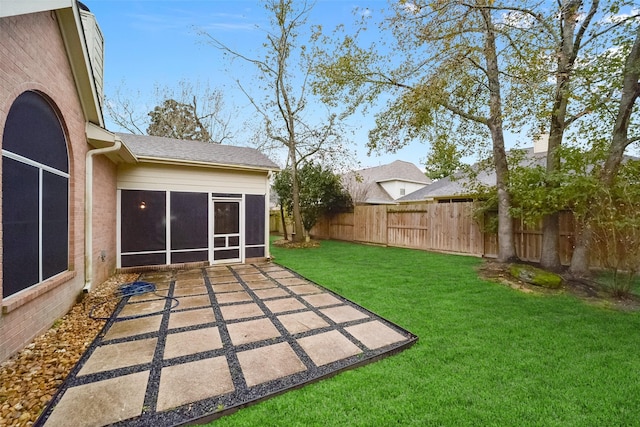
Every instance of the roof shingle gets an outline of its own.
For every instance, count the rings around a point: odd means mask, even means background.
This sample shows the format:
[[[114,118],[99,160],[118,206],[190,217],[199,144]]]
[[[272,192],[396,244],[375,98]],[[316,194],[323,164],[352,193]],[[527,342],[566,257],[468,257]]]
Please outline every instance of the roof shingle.
[[[234,166],[275,170],[280,169],[277,165],[261,152],[254,148],[225,145],[194,141],[181,140],[163,137],[120,133],[116,133],[136,157],[143,158],[163,159],[177,161],[208,163],[223,166]]]

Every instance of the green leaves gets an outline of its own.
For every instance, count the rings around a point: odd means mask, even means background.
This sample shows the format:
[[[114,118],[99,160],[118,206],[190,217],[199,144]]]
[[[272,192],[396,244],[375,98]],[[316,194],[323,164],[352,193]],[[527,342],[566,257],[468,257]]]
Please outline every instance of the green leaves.
[[[297,169],[300,206],[302,220],[305,230],[310,230],[324,213],[336,213],[348,209],[352,206],[350,197],[341,184],[340,177],[327,168],[318,163],[307,162]],[[293,186],[290,167],[277,173],[273,188],[287,212],[292,212],[293,207],[292,196]]]

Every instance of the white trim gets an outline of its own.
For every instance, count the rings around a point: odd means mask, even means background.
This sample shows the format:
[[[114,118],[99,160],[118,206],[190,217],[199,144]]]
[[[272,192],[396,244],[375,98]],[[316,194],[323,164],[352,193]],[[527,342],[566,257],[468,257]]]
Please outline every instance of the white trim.
[[[26,164],[48,172],[68,179],[70,178],[70,174],[54,168],[33,160],[3,149],[2,152],[2,156],[6,157],[24,164]],[[67,152],[67,162],[69,157]],[[65,145],[66,143],[66,136],[65,138]]]
[[[171,204],[171,191],[166,191],[165,194],[165,255],[165,264],[170,266],[171,262],[171,210],[170,212]]]
[[[122,211],[121,198],[121,194],[122,190],[117,188],[116,201],[116,266],[118,269],[122,268],[121,257],[122,256],[121,249],[121,224],[122,226],[121,219]]]
[[[66,8],[70,8],[74,5],[72,0],[58,0],[36,1],[14,0],[2,0],[2,7],[0,7],[0,17],[7,17],[41,12]]]
[[[38,250],[39,263],[38,270],[38,281],[39,283],[43,282],[43,260],[44,256],[43,251],[43,195],[44,197],[43,188],[43,169],[39,167],[38,172],[39,187],[38,190]],[[67,258],[67,270],[68,268],[69,261]],[[68,244],[67,249],[68,251]],[[68,187],[68,181],[67,184]]]

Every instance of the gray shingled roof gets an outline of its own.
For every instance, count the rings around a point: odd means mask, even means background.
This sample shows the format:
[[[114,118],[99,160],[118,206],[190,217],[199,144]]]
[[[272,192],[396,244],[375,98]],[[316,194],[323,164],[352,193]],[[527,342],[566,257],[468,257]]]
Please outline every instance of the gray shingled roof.
[[[395,203],[395,201],[383,188],[380,183],[394,180],[418,183],[428,184],[432,181],[413,163],[397,160],[389,164],[364,169],[347,173],[343,177],[343,182],[347,188],[351,189],[355,192],[366,196],[366,200],[357,200],[361,202],[375,204]]]
[[[409,181],[414,182],[428,184],[431,182],[419,168],[412,163],[399,160],[397,160],[389,164],[359,170],[355,172],[365,181],[381,182],[393,180]]]
[[[423,188],[398,199],[398,202],[408,202],[423,201],[433,199],[452,198],[469,195],[471,192],[467,185],[470,181],[465,173],[457,173],[450,177],[441,179]],[[524,166],[545,165],[546,153],[534,153],[533,148],[523,149],[524,155],[521,165]],[[476,182],[489,186],[494,186],[496,183],[496,175],[494,170],[489,171],[480,171],[476,178]]]
[[[116,133],[116,134],[137,158],[154,158],[178,161],[211,163],[209,164],[216,165],[234,166],[275,170],[280,169],[277,165],[261,152],[254,148],[225,145],[195,141],[188,141],[162,137]]]

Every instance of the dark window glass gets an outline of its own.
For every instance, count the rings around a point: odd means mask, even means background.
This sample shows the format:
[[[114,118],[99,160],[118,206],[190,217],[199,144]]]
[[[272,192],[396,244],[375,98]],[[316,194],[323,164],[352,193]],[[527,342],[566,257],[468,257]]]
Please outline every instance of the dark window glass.
[[[137,266],[158,265],[166,265],[166,257],[165,253],[157,253],[155,254],[143,254],[121,255],[121,263],[122,267],[133,267]]]
[[[179,252],[171,253],[171,263],[183,263],[204,261],[208,261],[208,251],[204,250],[205,251],[201,251]]]
[[[215,251],[214,255],[214,259],[217,260],[236,259],[240,257],[239,250],[237,249],[234,249],[230,250],[223,250]]]
[[[245,230],[246,234],[245,241],[246,245],[259,245],[265,243],[265,195],[246,195],[245,198],[246,203],[245,208]]]
[[[134,252],[166,250],[166,193],[162,191],[122,190],[121,195],[121,252]]]
[[[224,202],[216,201],[214,204],[214,234],[228,234],[239,233],[239,202]]]
[[[246,248],[245,253],[246,258],[251,258],[264,257],[264,247],[252,247],[250,248]]]
[[[59,118],[49,102],[36,92],[24,92],[13,103],[8,113],[3,132],[2,147],[7,153],[3,157],[2,191],[3,231],[2,241],[3,253],[3,296],[9,296],[68,269],[68,196],[69,178],[47,171],[46,166],[66,175],[69,171],[66,138]],[[36,164],[31,165],[15,159],[11,159],[12,155],[19,155]]]
[[[20,95],[13,103],[8,113],[3,138],[3,149],[22,156],[64,172],[69,172],[66,139],[58,118],[55,112],[47,100],[37,93],[29,91]]]
[[[50,277],[68,269],[68,245],[66,244],[68,233],[68,181],[66,178],[43,171],[43,211],[47,215],[43,215],[42,245],[42,251],[43,277]],[[61,246],[60,242],[66,242]]]
[[[171,249],[187,249],[206,248],[208,244],[208,193],[201,193],[171,192],[170,212],[171,214]]]
[[[3,157],[2,162],[2,212],[3,232],[2,236],[3,252],[3,295],[6,297],[39,282],[39,170],[34,167]]]

